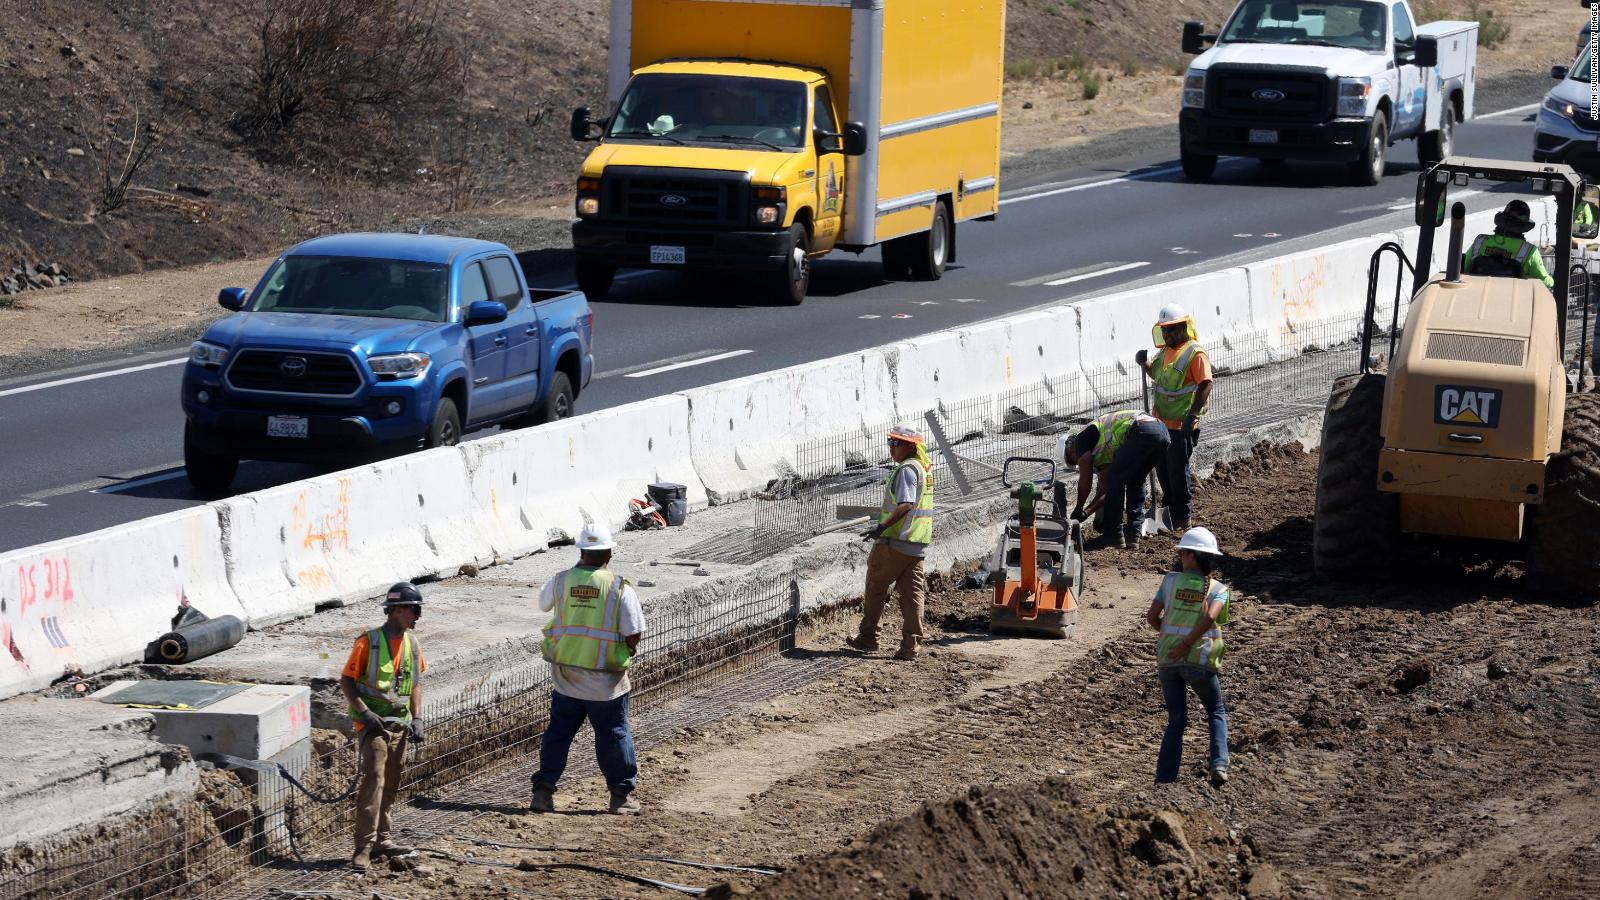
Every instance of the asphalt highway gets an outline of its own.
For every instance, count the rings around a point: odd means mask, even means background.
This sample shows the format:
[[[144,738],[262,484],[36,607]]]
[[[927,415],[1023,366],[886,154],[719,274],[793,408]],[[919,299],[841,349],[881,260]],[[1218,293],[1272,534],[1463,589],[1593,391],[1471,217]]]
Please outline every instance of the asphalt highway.
[[[1272,171],[1246,159],[1224,159],[1208,183],[1186,183],[1172,152],[1140,154],[1108,164],[1004,180],[999,221],[961,226],[957,262],[938,283],[886,282],[876,252],[829,257],[815,265],[811,294],[801,307],[766,307],[740,287],[671,273],[625,273],[609,301],[595,304],[597,378],[577,401],[582,413],[1128,287],[1230,266],[1409,224],[1418,168],[1412,142],[1392,147],[1388,174],[1377,187],[1349,187],[1341,169],[1306,165]],[[205,502],[190,489],[182,471],[179,383],[187,345],[0,382],[0,551],[66,537]],[[1534,107],[1546,85],[1531,81],[1525,90],[1498,93],[1500,104],[1458,129],[1458,154],[1528,159]],[[310,467],[246,463],[234,490],[247,491],[314,475]],[[540,286],[559,287],[570,280],[570,267],[555,265],[543,270]],[[1471,211],[1499,206],[1505,201],[1491,192],[1466,199]]]

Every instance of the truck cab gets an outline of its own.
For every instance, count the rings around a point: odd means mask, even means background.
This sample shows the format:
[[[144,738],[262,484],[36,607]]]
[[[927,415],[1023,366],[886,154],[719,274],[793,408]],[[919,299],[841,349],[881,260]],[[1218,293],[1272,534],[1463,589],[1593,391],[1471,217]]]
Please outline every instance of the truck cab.
[[[1473,115],[1477,23],[1444,22],[1419,25],[1406,0],[1242,0],[1216,35],[1206,35],[1200,22],[1186,23],[1182,49],[1198,55],[1186,73],[1179,123],[1183,169],[1190,179],[1210,178],[1221,155],[1252,157],[1268,163],[1296,160],[1344,162],[1356,184],[1373,185],[1382,178],[1390,145],[1400,139],[1417,139],[1419,159],[1426,167],[1453,152],[1455,126]]]

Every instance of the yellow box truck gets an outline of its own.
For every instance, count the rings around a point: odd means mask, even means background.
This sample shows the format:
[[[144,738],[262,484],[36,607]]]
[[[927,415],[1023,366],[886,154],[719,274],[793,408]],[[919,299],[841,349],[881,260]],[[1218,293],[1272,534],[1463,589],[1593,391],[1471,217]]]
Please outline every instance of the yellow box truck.
[[[605,297],[619,268],[720,270],[754,273],[777,303],[800,304],[809,286],[812,261],[836,249],[858,252],[880,244],[888,277],[938,279],[955,255],[957,222],[992,219],[997,213],[1005,0],[611,0],[607,115],[597,119],[584,107],[574,111],[570,129],[577,140],[598,140],[579,173],[573,236],[579,287],[592,298]]]

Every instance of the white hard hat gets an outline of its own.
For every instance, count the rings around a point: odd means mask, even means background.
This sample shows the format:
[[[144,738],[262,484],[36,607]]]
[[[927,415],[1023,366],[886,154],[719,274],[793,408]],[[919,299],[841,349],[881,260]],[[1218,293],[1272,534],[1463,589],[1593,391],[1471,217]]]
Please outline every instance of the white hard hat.
[[[609,528],[603,524],[591,523],[582,527],[575,544],[579,550],[606,550],[613,549],[616,545]]]
[[[1186,311],[1180,304],[1168,304],[1161,309],[1158,315],[1157,327],[1177,323],[1189,317]]]
[[[1216,556],[1222,555],[1215,536],[1209,529],[1202,527],[1195,527],[1187,530],[1183,535],[1178,544],[1179,549]]]
[[[1066,433],[1057,434],[1056,447],[1056,458],[1062,461],[1066,461],[1066,452],[1070,438],[1071,437]]]
[[[887,435],[891,439],[913,444],[920,445],[925,442],[920,430],[905,424],[899,424],[892,427]]]

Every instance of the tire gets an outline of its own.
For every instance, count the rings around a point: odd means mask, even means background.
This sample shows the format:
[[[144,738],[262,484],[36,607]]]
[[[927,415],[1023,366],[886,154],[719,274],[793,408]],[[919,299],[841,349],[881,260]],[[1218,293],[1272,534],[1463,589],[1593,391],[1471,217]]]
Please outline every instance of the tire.
[[[1428,132],[1418,138],[1417,145],[1419,163],[1425,168],[1430,168],[1453,154],[1455,138],[1455,117],[1453,107],[1444,110],[1440,130]]]
[[[1568,394],[1561,449],[1549,460],[1543,503],[1531,507],[1528,570],[1529,583],[1535,590],[1565,599],[1592,603],[1600,599],[1600,555],[1595,552],[1595,524],[1600,521],[1600,394]]]
[[[616,268],[598,263],[579,261],[576,266],[576,280],[579,290],[584,293],[589,300],[603,300],[608,296],[616,275]]]
[[[461,438],[461,418],[454,400],[448,397],[442,397],[438,403],[434,417],[425,439],[425,448],[432,448],[457,445]]]
[[[1375,116],[1360,159],[1350,165],[1351,178],[1357,185],[1370,186],[1379,184],[1385,171],[1389,136],[1387,115],[1380,110]]]
[[[191,431],[192,425],[185,423],[184,450],[185,472],[189,482],[197,490],[206,494],[221,494],[226,492],[236,477],[239,461],[214,454],[201,448],[193,438]]]
[[[942,202],[936,202],[932,221],[929,230],[922,235],[914,236],[908,245],[911,249],[908,262],[912,276],[918,280],[937,281],[943,277],[949,257],[949,252],[952,245],[953,229],[949,208]]]
[[[1185,177],[1190,180],[1206,180],[1211,178],[1216,168],[1218,160],[1217,156],[1192,153],[1186,149],[1182,149],[1180,154],[1182,167]]]
[[[1380,433],[1385,376],[1380,374],[1343,376],[1335,381],[1326,409],[1322,430],[1313,530],[1313,565],[1318,577],[1354,581],[1386,578],[1392,572],[1394,549],[1399,537],[1398,496],[1378,491],[1379,454],[1384,444]]]
[[[536,415],[536,421],[541,424],[571,417],[574,413],[575,403],[575,392],[570,379],[564,372],[557,371],[553,377],[545,398]]]
[[[781,305],[798,306],[803,302],[808,291],[811,274],[810,237],[804,225],[796,224],[790,227],[792,249],[784,265],[774,276],[772,294],[776,302]]]

